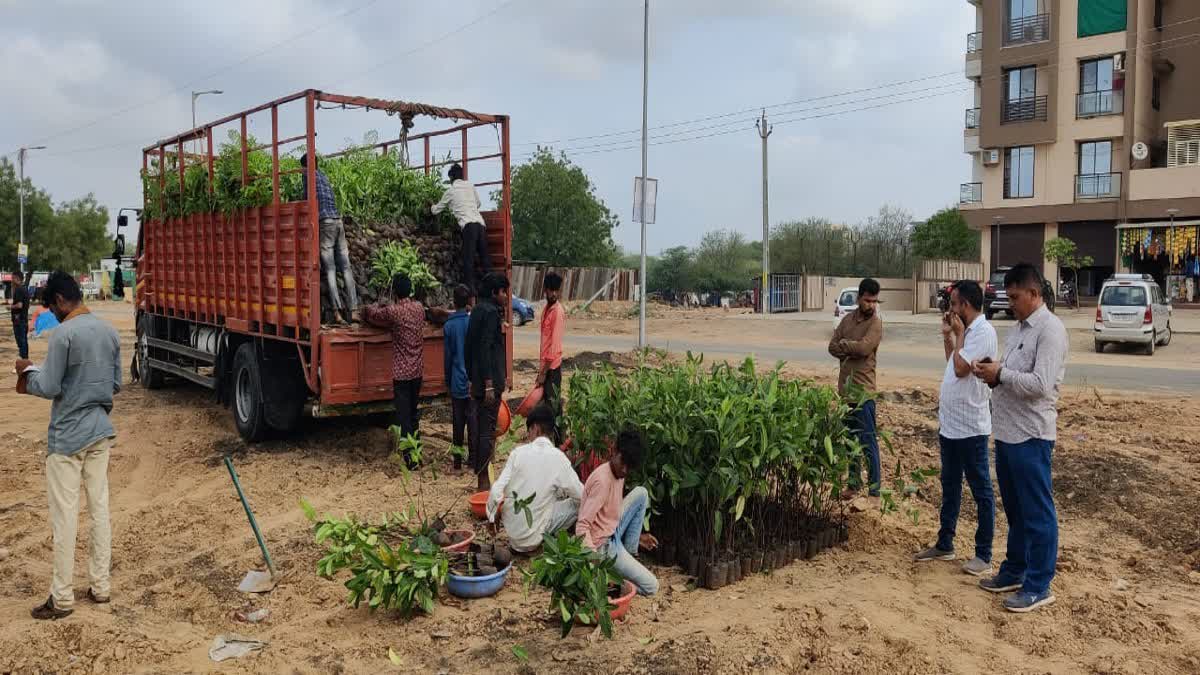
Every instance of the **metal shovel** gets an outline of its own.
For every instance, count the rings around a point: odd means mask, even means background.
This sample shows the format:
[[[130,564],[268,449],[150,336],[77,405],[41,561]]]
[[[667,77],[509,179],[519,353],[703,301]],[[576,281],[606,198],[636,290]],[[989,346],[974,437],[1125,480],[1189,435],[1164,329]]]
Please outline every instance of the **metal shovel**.
[[[270,572],[265,572],[254,570],[249,571],[238,586],[238,591],[248,593],[264,593],[273,590],[276,585],[276,571],[252,511],[245,496],[230,457],[226,455],[223,459],[231,477],[256,539]]]

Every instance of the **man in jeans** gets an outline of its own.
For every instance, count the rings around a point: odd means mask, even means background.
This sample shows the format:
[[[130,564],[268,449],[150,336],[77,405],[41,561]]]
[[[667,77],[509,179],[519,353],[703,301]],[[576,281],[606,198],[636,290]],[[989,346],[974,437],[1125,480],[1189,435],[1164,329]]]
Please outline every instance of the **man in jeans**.
[[[874,397],[876,386],[876,355],[883,336],[882,321],[878,314],[880,286],[874,279],[866,278],[859,283],[858,307],[844,318],[836,329],[828,347],[829,353],[840,361],[838,389],[840,395],[854,394],[859,389],[864,390],[868,398],[856,406],[847,422],[862,446],[868,462],[868,489],[871,496],[879,496],[881,477],[880,460],[876,430],[876,409]],[[856,458],[850,469],[848,496],[852,494],[861,486],[861,467]]]
[[[336,312],[344,323],[352,323],[353,314],[358,308],[357,290],[352,271],[343,221],[336,206],[335,196],[328,178],[319,168],[319,161],[314,159],[318,166],[314,167],[320,227],[320,259],[330,299]],[[302,200],[308,200],[308,173],[306,169],[302,174]],[[340,271],[348,300],[344,303],[338,289],[337,275]],[[301,166],[307,169],[308,155],[303,155],[300,160]]]
[[[120,348],[118,334],[110,324],[94,316],[83,303],[80,287],[71,276],[58,270],[49,277],[41,300],[60,322],[49,338],[46,358],[39,368],[24,358],[14,364],[21,378],[17,389],[52,401],[45,465],[50,519],[53,535],[54,559],[50,598],[30,612],[34,619],[53,620],[71,615],[74,601],[73,572],[80,485],[85,485],[90,523],[89,600],[102,605],[110,600],[111,540],[108,500],[108,463],[115,432],[109,419],[114,394],[121,388]]]
[[[1003,357],[999,363],[974,362],[973,373],[993,388],[992,399],[997,479],[1009,527],[1006,558],[996,576],[980,580],[980,588],[995,593],[1016,591],[1004,601],[1004,608],[1014,612],[1028,612],[1056,601],[1050,589],[1057,562],[1058,527],[1052,487],[1051,460],[1056,438],[1057,404],[1069,346],[1068,335],[1061,321],[1048,310],[1041,295],[1043,284],[1040,272],[1030,264],[1019,264],[1006,272],[1004,283],[1017,326],[1008,333]]]
[[[950,309],[943,317],[942,332],[947,361],[941,386],[939,407],[942,499],[938,539],[933,547],[916,554],[915,561],[954,560],[954,540],[961,501],[964,472],[976,504],[978,519],[975,541],[975,556],[962,566],[964,572],[978,576],[990,571],[994,523],[994,500],[990,474],[987,442],[991,432],[990,391],[985,383],[972,373],[971,363],[985,359],[996,360],[998,342],[995,330],[982,314],[983,290],[977,281],[963,280],[951,286]]]
[[[379,304],[367,307],[364,313],[368,323],[390,331],[392,336],[392,374],[394,389],[395,423],[404,437],[414,436],[419,433],[418,399],[422,383],[423,367],[423,344],[425,320],[424,306],[412,298],[412,285],[408,276],[402,273],[393,276],[392,289],[395,302],[387,305]],[[415,460],[411,457],[405,457],[411,469],[415,467]]]
[[[12,297],[9,305],[15,340],[18,348],[19,358],[28,360],[28,321],[29,293],[23,282],[23,274],[20,270],[12,273]]]
[[[657,592],[658,582],[655,576],[635,558],[640,549],[653,550],[659,544],[654,536],[641,531],[649,501],[648,493],[644,487],[636,487],[622,499],[625,479],[629,472],[640,466],[644,452],[640,433],[626,429],[619,434],[616,447],[609,460],[592,472],[583,488],[583,495],[579,510],[576,533],[588,548],[615,560],[616,571],[625,579],[633,583],[640,595],[649,596]]]
[[[488,470],[494,449],[497,420],[501,398],[506,389],[507,368],[506,363],[505,308],[509,306],[508,294],[509,281],[503,274],[490,273],[481,281],[481,297],[469,315],[464,354],[472,398],[469,415],[474,418],[474,428],[469,455],[471,468],[477,473],[478,490],[489,490],[491,484]]]
[[[439,214],[448,207],[462,230],[462,252],[463,280],[473,292],[480,292],[477,282],[476,263],[481,269],[481,275],[486,276],[490,271],[490,262],[488,258],[485,226],[480,211],[481,202],[474,185],[465,179],[463,167],[456,163],[451,166],[448,172],[450,185],[439,202],[431,206],[431,212],[435,215]]]

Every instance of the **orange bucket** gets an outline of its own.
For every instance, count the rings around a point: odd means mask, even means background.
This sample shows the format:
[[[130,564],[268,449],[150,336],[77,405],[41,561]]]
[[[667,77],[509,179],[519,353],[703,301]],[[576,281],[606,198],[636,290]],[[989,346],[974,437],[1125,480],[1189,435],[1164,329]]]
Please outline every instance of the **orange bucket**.
[[[518,416],[527,417],[535,406],[542,401],[544,394],[544,388],[541,386],[537,386],[525,397],[519,405],[517,411]]]
[[[499,403],[499,408],[497,414],[497,422],[494,437],[498,439],[506,434],[510,430],[512,414],[507,402],[502,399]]]

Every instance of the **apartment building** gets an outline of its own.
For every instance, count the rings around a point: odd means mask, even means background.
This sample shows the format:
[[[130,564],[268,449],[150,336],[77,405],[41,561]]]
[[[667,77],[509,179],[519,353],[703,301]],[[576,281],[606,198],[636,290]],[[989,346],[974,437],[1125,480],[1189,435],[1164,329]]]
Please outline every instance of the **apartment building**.
[[[1104,278],[1115,272],[1150,273],[1176,301],[1187,300],[1187,287],[1200,288],[1200,91],[1200,0],[968,0],[976,9],[976,31],[966,37],[965,73],[975,84],[974,105],[965,114],[964,150],[972,156],[971,180],[960,187],[960,206],[970,226],[981,231],[985,269],[1022,261],[1040,263],[1047,278],[1058,281],[1059,271],[1041,255],[1044,241],[1060,236],[1072,239],[1095,262],[1079,274],[1079,292],[1084,297],[1096,295]]]

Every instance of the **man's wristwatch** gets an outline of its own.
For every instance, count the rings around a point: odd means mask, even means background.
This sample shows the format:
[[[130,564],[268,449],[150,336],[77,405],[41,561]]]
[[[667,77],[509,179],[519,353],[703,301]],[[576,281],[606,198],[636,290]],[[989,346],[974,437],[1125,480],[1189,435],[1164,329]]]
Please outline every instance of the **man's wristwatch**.
[[[1001,384],[1002,383],[1001,379],[1002,367],[997,368],[996,379],[996,384],[997,386]]]

